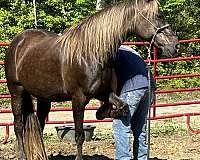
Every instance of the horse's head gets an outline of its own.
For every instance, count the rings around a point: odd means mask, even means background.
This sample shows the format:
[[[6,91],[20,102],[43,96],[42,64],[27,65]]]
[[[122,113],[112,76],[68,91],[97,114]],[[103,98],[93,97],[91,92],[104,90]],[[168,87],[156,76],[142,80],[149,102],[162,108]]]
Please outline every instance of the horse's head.
[[[136,14],[135,18],[136,17],[135,21],[137,21],[136,25],[135,26],[136,35],[141,38],[150,41],[152,41],[152,44],[157,48],[161,49],[163,54],[164,55],[168,57],[174,57],[178,51],[180,47],[178,40],[174,33],[171,29],[167,24],[164,17],[159,8],[159,4],[158,4],[157,0],[143,0],[143,3],[139,3],[137,8],[135,12]]]

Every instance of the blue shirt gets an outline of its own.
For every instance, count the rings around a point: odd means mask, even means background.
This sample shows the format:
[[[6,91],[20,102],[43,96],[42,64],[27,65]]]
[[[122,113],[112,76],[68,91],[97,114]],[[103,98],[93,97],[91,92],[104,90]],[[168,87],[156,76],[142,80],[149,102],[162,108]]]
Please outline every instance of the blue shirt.
[[[148,87],[148,71],[145,63],[143,59],[139,56],[137,52],[130,48],[125,46],[121,46],[118,50],[115,60],[114,65],[117,78],[117,95],[119,95],[124,92],[126,92],[132,90]]]

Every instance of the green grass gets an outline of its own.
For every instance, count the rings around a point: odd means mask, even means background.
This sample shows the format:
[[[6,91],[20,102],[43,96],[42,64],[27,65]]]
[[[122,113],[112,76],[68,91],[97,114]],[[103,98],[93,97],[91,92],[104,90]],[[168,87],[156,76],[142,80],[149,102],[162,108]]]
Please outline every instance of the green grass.
[[[157,94],[156,97],[157,103],[171,103],[183,101],[187,101],[198,100],[200,99],[200,91],[192,91],[188,92],[183,92],[167,93]]]
[[[113,139],[114,138],[113,135],[112,129],[106,128],[107,129],[103,128],[105,129],[97,129],[94,131],[94,135],[92,139],[94,140],[98,140]]]
[[[45,133],[43,136],[44,143],[46,144],[59,143],[60,141],[56,134],[50,133]]]
[[[151,121],[151,130],[150,132],[151,136],[156,137],[166,137],[170,136],[179,135],[185,136],[189,134],[190,133],[187,128],[185,121],[181,121],[185,118],[183,117],[184,118],[167,119],[163,120]],[[109,130],[109,128],[107,129],[95,129],[94,134],[92,140],[97,141],[99,141],[109,139],[113,139],[113,133],[111,127]],[[60,141],[57,136],[57,135],[50,133],[46,134],[44,134],[44,140],[45,144],[59,143]],[[199,119],[198,124],[196,120],[196,122],[192,122],[194,125],[199,124],[200,120]]]
[[[152,120],[150,126],[151,126],[150,135],[154,137],[166,137],[173,136],[177,135],[186,136],[189,134],[193,134],[188,130],[186,123],[186,117],[181,117],[179,118],[168,119],[160,120]],[[112,128],[101,128],[97,127],[94,131],[94,134],[92,140],[97,141],[99,141],[109,139],[113,139],[113,133]],[[60,141],[54,129],[51,133],[51,130],[47,130],[49,131],[43,135],[44,143],[48,145],[49,144],[53,144],[60,143]],[[191,118],[191,125],[193,129],[200,129],[200,121],[199,116],[195,116]],[[12,135],[9,139],[9,143],[15,143],[15,139]],[[49,125],[45,126],[48,127],[48,126]]]
[[[151,125],[151,135],[156,136],[167,136],[165,135],[169,136],[177,134],[186,135],[188,132],[188,130],[186,126],[186,123],[182,121],[182,122],[177,121],[184,118],[178,118],[176,119],[168,119],[152,121],[151,122],[150,127]]]

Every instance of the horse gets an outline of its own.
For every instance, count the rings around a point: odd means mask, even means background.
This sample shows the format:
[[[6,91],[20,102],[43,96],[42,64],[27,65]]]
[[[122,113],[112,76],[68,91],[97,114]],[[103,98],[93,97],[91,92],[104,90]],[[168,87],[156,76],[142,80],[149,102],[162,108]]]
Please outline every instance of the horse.
[[[45,124],[45,120],[50,110],[51,102],[58,101],[72,101],[72,107],[75,126],[76,156],[76,160],[82,160],[82,147],[84,140],[83,122],[85,106],[93,98],[97,99],[107,104],[108,101],[115,104],[122,109],[126,106],[113,92],[110,84],[111,80],[112,64],[117,49],[126,38],[127,35],[134,35],[145,40],[150,41],[154,37],[153,45],[162,50],[162,54],[169,57],[176,56],[177,51],[180,47],[176,37],[170,27],[165,27],[158,32],[158,29],[167,24],[159,8],[159,2],[156,0],[128,0],[108,7],[86,18],[79,23],[65,30],[61,37],[52,32],[36,29],[28,29],[15,36],[11,42],[6,52],[5,63],[5,70],[8,88],[11,95],[11,104],[14,117],[14,129],[18,145],[18,156],[20,160],[39,158],[45,160],[49,158],[46,155],[42,138],[42,134]],[[34,115],[34,106],[32,102],[33,97],[37,100],[37,110]],[[115,98],[112,98],[113,94]]]

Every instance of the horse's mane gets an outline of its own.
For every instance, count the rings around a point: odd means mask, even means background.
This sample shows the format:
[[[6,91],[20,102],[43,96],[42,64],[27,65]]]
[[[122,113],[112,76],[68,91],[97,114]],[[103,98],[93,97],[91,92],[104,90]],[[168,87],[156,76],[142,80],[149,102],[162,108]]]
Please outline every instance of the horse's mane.
[[[83,59],[88,60],[96,64],[101,63],[102,65],[104,61],[114,56],[117,49],[118,45],[122,42],[124,34],[126,34],[129,30],[133,30],[135,26],[129,20],[135,22],[137,14],[138,14],[138,10],[145,15],[148,19],[152,19],[158,11],[159,4],[157,0],[152,0],[147,3],[146,0],[128,0],[125,2],[121,2],[113,6],[110,6],[98,12],[84,20],[78,24],[66,30],[60,37],[57,42],[61,44],[61,52],[64,56],[64,62],[66,59],[68,63],[74,63],[72,62],[80,63]]]

